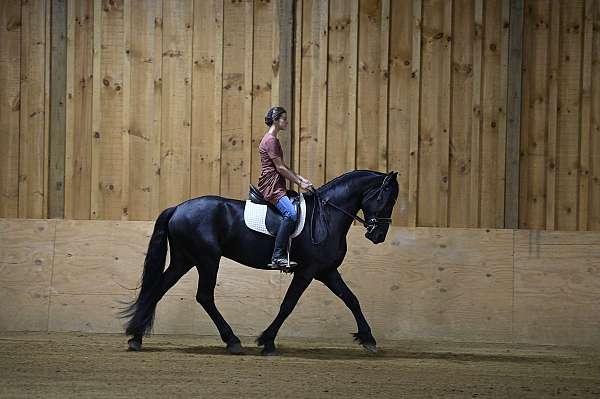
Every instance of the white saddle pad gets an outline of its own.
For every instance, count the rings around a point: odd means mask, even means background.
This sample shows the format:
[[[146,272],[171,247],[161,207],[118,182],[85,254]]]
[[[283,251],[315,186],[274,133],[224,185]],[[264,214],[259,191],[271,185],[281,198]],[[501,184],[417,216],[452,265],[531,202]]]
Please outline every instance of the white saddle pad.
[[[267,205],[256,204],[249,200],[247,200],[245,205],[244,218],[246,226],[252,230],[272,236],[267,229],[265,221],[268,207]],[[293,238],[297,237],[302,231],[305,223],[306,211],[306,206],[304,198],[302,194],[300,194],[300,213],[298,222],[296,228],[290,237]]]

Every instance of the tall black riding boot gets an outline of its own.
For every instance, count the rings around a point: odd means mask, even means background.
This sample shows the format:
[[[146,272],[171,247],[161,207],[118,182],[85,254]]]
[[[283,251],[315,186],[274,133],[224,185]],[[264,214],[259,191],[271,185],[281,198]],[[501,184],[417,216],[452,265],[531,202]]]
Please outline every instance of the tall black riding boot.
[[[294,227],[294,223],[289,217],[284,217],[279,227],[275,241],[275,246],[270,267],[275,269],[290,268],[297,266],[297,263],[290,260],[288,267],[287,250],[289,239]]]

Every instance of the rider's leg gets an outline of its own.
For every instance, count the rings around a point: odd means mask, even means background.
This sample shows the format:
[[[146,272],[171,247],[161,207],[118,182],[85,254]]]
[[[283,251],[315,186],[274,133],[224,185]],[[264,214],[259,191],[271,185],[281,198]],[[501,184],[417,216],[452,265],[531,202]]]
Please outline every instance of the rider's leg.
[[[274,268],[286,267],[288,262],[287,257],[287,250],[289,238],[295,225],[297,218],[297,213],[295,207],[287,196],[283,196],[277,203],[276,205],[278,209],[282,214],[283,218],[275,240],[275,246],[272,258],[272,264]],[[295,266],[296,262],[290,261],[290,267]]]

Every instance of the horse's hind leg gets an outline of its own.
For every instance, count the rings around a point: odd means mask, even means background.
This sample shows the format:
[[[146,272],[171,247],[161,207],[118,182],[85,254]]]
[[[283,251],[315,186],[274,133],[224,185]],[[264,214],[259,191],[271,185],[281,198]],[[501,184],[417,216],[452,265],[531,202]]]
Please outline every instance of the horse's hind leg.
[[[144,307],[137,310],[135,317],[143,320],[149,317],[153,318],[157,303],[158,303],[165,294],[178,280],[192,268],[182,261],[172,261],[163,274],[160,282],[149,294],[152,298]],[[130,350],[137,351],[141,349],[142,343],[142,339],[144,332],[137,332],[128,342],[128,347]]]
[[[216,283],[219,261],[213,262],[206,262],[200,266],[196,267],[199,275],[197,292],[196,297],[197,302],[201,305],[208,314],[216,326],[224,343],[226,343],[228,351],[232,354],[241,354],[245,353],[240,340],[234,333],[230,326],[223,317],[217,308],[214,299],[214,291]]]

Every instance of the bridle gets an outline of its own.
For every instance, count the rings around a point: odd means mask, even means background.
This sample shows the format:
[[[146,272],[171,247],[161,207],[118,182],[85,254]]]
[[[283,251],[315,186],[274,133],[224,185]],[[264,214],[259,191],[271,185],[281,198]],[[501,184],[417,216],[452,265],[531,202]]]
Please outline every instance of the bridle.
[[[367,230],[367,234],[370,234],[380,224],[391,224],[392,220],[391,218],[386,218],[374,216],[364,219],[358,216],[352,214],[330,201],[328,198],[322,199],[318,191],[314,187],[308,188],[315,196],[316,200],[313,205],[313,211],[311,217],[311,242],[316,245],[323,241],[316,242],[313,235],[314,233],[313,222],[315,215],[317,206],[321,207],[328,205],[341,212],[356,221],[362,224]],[[370,198],[377,194],[377,202],[381,199],[382,192],[388,183],[391,176],[386,176],[381,186],[367,197]]]

